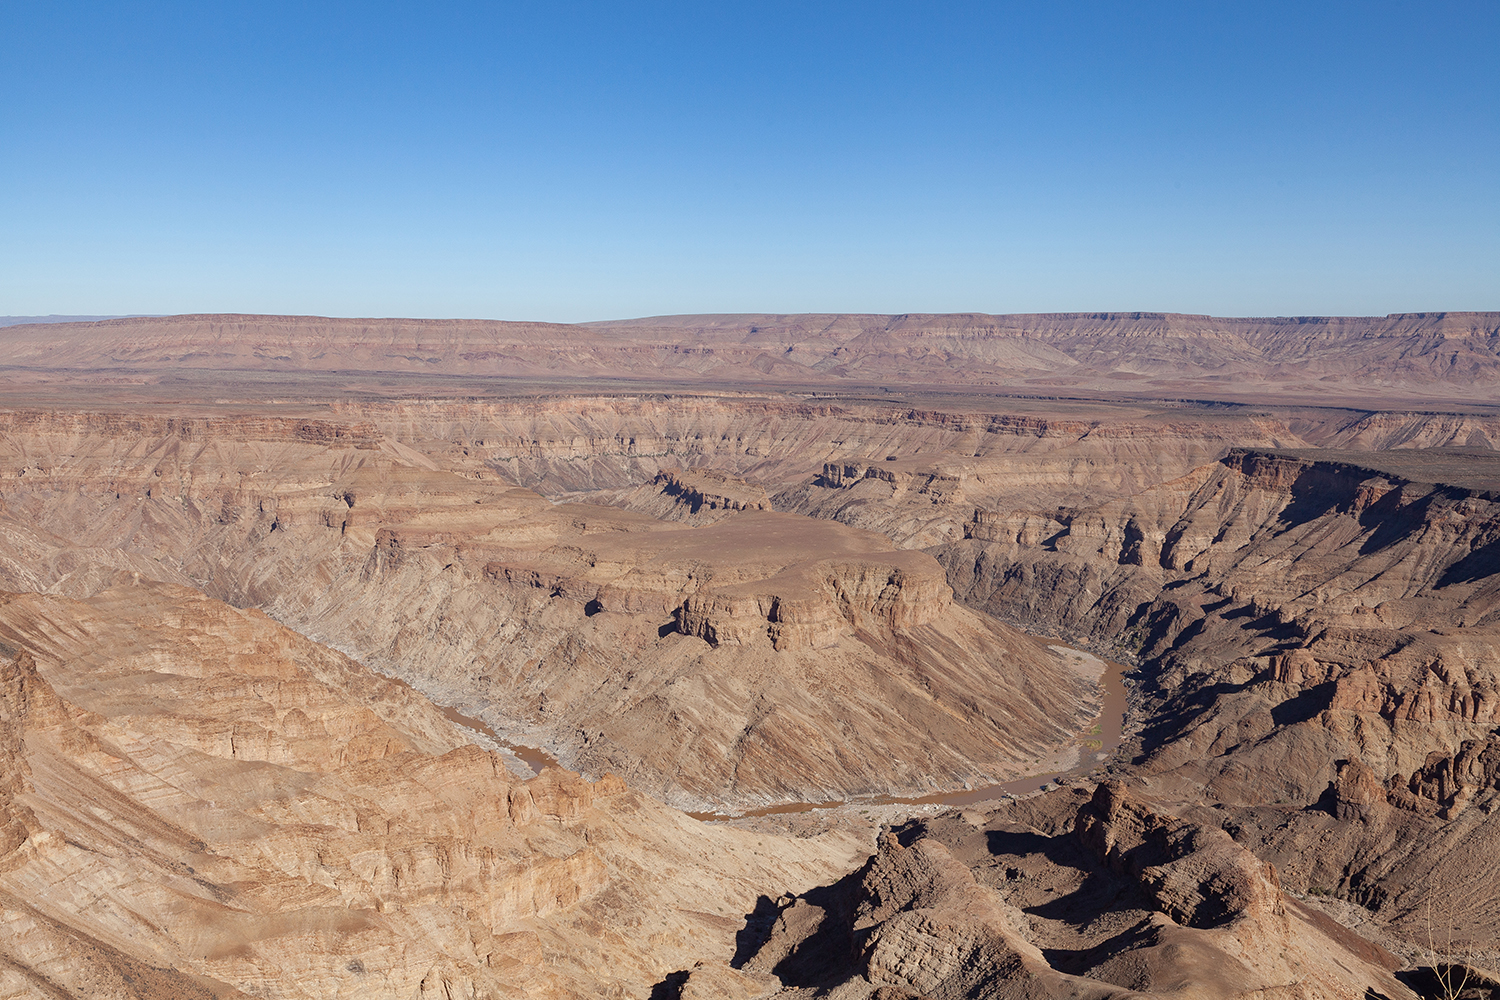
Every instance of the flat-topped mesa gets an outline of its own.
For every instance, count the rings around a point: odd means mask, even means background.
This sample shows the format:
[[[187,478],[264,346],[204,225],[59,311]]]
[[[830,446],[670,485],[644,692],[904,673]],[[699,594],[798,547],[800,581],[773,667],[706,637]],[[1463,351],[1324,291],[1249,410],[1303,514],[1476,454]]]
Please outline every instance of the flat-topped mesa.
[[[660,487],[664,494],[678,498],[679,502],[689,505],[694,514],[701,509],[733,511],[752,510],[768,511],[772,509],[769,494],[761,487],[750,484],[741,479],[713,470],[684,470],[675,468],[662,470],[655,478],[654,484]]]
[[[484,565],[484,577],[495,585],[543,590],[587,605],[591,612],[671,615],[676,631],[703,639],[716,647],[767,644],[777,650],[829,647],[854,630],[877,634],[929,624],[950,608],[953,596],[941,567],[927,553],[889,549],[881,536],[832,523],[756,510],[743,511],[702,527],[686,529],[646,521],[608,509],[578,507],[597,511],[601,519],[617,518],[619,530],[601,532],[528,554],[517,550]]]
[[[735,512],[696,528],[614,508],[560,503],[458,546],[417,546],[396,560],[381,554],[358,586],[396,611],[385,649],[431,664],[434,676],[450,677],[444,656],[467,665],[485,656],[484,691],[502,710],[542,729],[564,763],[590,773],[612,771],[692,808],[737,808],[877,793],[1007,776],[1091,712],[1088,687],[1028,640],[955,605],[942,570],[928,553],[892,549],[884,537],[837,523],[757,510]],[[407,601],[430,600],[434,582],[456,588],[437,610],[448,624],[426,650],[409,645],[400,629],[429,626],[407,610]],[[542,523],[589,527],[544,538]],[[829,690],[871,692],[864,698],[829,698]],[[470,572],[478,587],[457,589]]]
[[[816,485],[834,488],[846,488],[868,479],[888,483],[899,492],[910,491],[931,496],[934,503],[963,500],[963,476],[934,468],[925,463],[917,464],[920,460],[901,460],[894,455],[884,461],[826,462]]]
[[[693,594],[680,606],[675,615],[678,630],[717,645],[748,645],[769,640],[775,650],[833,646],[849,628],[876,631],[911,628],[932,622],[951,605],[951,591],[937,562],[921,552],[891,552],[876,556],[835,561],[823,560],[793,565],[770,578]]]

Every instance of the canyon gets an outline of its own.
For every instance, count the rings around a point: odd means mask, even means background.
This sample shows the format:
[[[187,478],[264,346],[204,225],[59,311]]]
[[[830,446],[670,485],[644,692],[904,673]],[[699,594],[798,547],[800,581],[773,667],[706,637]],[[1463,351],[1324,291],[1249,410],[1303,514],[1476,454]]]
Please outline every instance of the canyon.
[[[1474,996],[1496,996],[1500,957],[1500,559],[1500,314],[1271,321],[1142,314],[1023,317],[678,317],[581,325],[274,317],[152,317],[0,330],[0,711],[0,996],[362,996],[1411,997],[1462,958]],[[1125,743],[1100,767],[1079,767],[1103,702],[1097,678],[1033,637],[1057,637],[1128,665]],[[1035,793],[958,802],[964,790],[1067,773]],[[537,772],[513,751],[528,746],[558,762]]]

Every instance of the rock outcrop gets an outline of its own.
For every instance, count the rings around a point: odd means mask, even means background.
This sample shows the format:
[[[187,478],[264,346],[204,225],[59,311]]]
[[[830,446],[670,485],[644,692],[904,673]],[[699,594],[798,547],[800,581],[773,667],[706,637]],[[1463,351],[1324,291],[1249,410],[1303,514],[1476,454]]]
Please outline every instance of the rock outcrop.
[[[697,524],[709,523],[735,511],[771,511],[771,498],[764,488],[712,469],[664,469],[647,485],[626,492],[613,503],[663,519]],[[604,497],[594,494],[589,497],[591,502],[601,502]]]
[[[971,538],[937,553],[963,598],[1021,621],[1121,637],[1152,670],[1145,692],[1156,714],[1140,745],[1143,771],[1185,783],[1180,794],[1228,805],[1245,841],[1279,863],[1298,886],[1331,889],[1366,904],[1418,940],[1418,909],[1461,898],[1477,943],[1498,930],[1482,912],[1500,912],[1500,897],[1480,883],[1467,857],[1500,836],[1490,819],[1496,797],[1493,763],[1500,697],[1500,566],[1493,551],[1500,537],[1500,479],[1492,453],[1417,451],[1379,454],[1235,451],[1219,463],[1131,499],[1068,514],[1045,540],[1009,536],[976,519]]]
[[[952,814],[886,834],[865,868],[834,885],[780,901],[745,933],[757,942],[742,967],[751,973],[774,975],[786,989],[819,989],[850,997],[1014,998],[1179,996],[1186,997],[1317,997],[1414,996],[1391,975],[1400,960],[1283,893],[1276,872],[1218,828],[1174,818],[1119,784],[1107,784],[1092,792],[1065,790],[1044,801],[1012,806],[983,816]]]

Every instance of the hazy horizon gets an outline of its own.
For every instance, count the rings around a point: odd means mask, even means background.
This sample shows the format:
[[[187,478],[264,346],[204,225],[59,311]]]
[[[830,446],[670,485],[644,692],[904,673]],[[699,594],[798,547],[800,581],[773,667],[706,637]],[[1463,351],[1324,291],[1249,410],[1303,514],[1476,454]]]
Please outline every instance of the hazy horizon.
[[[939,313],[909,310],[886,313],[866,311],[782,313],[766,311],[682,313],[608,317],[563,321],[540,317],[381,315],[340,314],[252,313],[228,311],[207,311],[191,313],[144,313],[77,315],[68,314],[24,315],[0,315],[0,327],[97,322],[122,319],[166,319],[197,316],[209,316],[367,321],[454,322],[580,325],[638,324],[653,320],[677,320],[710,317],[727,319],[757,317],[848,316],[1026,316],[1131,317],[1172,316],[1230,321],[1291,320],[1375,320],[1406,316],[1465,315],[1500,316],[1498,308],[1474,310],[1422,310],[1363,315],[1309,314],[1276,314],[1232,316],[1183,312],[1179,310],[1112,309],[1022,313],[985,313],[971,310]]]

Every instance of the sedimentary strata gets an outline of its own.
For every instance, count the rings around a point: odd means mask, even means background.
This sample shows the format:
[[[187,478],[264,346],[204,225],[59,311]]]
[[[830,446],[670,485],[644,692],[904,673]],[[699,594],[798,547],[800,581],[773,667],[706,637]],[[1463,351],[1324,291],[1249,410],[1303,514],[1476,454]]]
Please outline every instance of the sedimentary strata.
[[[1494,767],[1500,687],[1500,510],[1493,453],[1429,450],[1361,457],[1348,452],[1234,450],[1222,460],[1124,500],[1052,515],[977,508],[962,541],[931,547],[963,600],[1033,628],[1057,628],[1115,643],[1144,663],[1140,689],[1149,718],[1134,767],[1179,801],[1218,802],[1234,835],[1283,867],[1288,883],[1358,901],[1417,943],[1431,904],[1463,912],[1464,945],[1489,946],[1500,901],[1477,859],[1496,846]]]

